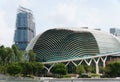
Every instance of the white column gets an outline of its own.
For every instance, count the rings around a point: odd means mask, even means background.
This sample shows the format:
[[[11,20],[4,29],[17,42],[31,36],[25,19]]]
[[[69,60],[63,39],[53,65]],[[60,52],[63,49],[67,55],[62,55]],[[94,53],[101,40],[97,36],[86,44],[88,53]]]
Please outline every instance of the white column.
[[[87,61],[88,60],[84,59],[85,62],[89,67],[92,61],[92,59],[89,60],[91,61]]]
[[[69,60],[65,66],[67,67],[67,66],[70,62]]]
[[[75,62],[71,61],[75,66],[76,68],[77,64]]]
[[[44,67],[47,71],[47,73],[49,69],[45,66]]]
[[[54,65],[55,63],[51,65],[50,68],[47,68],[45,65],[44,68],[47,69],[47,72],[50,73],[50,71]]]
[[[82,59],[78,65],[82,65],[81,64],[83,61],[83,59]]]
[[[101,59],[103,63],[103,68],[105,68],[106,64],[105,64],[107,59],[107,55],[103,60],[102,56]]]
[[[94,61],[96,65],[96,74],[99,74],[99,67],[98,64],[100,59],[99,57],[96,61],[95,58],[93,58]]]

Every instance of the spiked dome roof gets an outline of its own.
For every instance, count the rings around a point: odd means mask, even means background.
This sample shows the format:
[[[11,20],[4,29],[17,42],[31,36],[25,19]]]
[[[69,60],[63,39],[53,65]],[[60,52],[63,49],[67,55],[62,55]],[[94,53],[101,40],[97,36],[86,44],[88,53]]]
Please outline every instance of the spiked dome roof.
[[[117,38],[112,35],[101,31],[86,29],[51,29],[44,32],[45,33],[40,34],[33,39],[28,46],[26,50],[28,51],[28,50],[32,49],[36,52],[37,56],[37,61],[44,62],[60,61],[67,60],[74,60],[76,59],[90,57],[103,54],[108,53],[116,52],[120,50],[120,42]]]

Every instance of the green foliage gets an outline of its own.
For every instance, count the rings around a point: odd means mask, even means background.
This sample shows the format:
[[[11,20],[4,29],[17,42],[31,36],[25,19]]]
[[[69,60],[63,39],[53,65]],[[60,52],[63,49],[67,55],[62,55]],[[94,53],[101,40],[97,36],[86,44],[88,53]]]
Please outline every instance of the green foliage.
[[[32,74],[32,70],[33,72],[31,63],[27,62],[23,62],[18,64],[22,67],[22,72],[23,76],[26,76]]]
[[[7,69],[7,73],[14,76],[21,73],[22,69],[22,68],[18,63],[14,63],[10,65],[8,65]]]
[[[7,63],[11,63],[15,62],[15,55],[13,51],[13,49],[12,49],[8,47],[7,49],[6,47],[7,51]]]
[[[80,75],[83,73],[87,72],[86,71],[83,65],[78,65],[76,68],[76,73]]]
[[[7,55],[7,51],[5,47],[3,46],[1,46],[0,49],[0,64],[3,65],[6,63]]]
[[[64,75],[63,78],[71,78],[71,76],[69,75]]]
[[[15,63],[7,65],[7,70],[6,68],[7,73],[14,76],[20,74],[22,74],[23,76],[27,76],[30,75],[28,76],[33,75],[37,75],[39,72],[40,71],[43,69],[43,64],[42,64],[39,62],[28,62],[20,63],[22,62],[18,63]]]
[[[104,73],[105,68],[101,66],[99,66],[99,71],[100,73]]]
[[[21,62],[22,58],[22,56],[21,52],[16,45],[12,45],[12,48],[15,55],[15,61],[17,62]]]
[[[107,65],[105,68],[105,76],[110,77],[120,77],[120,62],[112,62],[108,64]]]
[[[44,65],[42,63],[38,62],[32,62],[33,71],[33,75],[38,75],[43,68],[44,68]]]
[[[12,48],[9,47],[5,48],[4,46],[0,46],[0,73],[4,73],[5,74],[6,72],[11,75],[16,75],[21,74],[25,76],[30,75],[39,75],[41,70],[42,68],[43,70],[44,65],[39,62],[35,62],[36,54],[32,51],[34,50],[30,50],[28,54],[25,54],[25,52],[18,49],[19,48],[15,45],[12,45]],[[31,62],[24,62],[27,61],[28,56],[29,54],[29,61]]]
[[[21,62],[23,58],[24,53],[18,49],[16,45],[12,45],[12,48],[8,47],[5,48],[4,46],[0,46],[0,65],[4,66],[4,65],[16,62]]]
[[[29,57],[29,61],[32,62],[36,60],[36,55],[33,50],[29,50],[29,54],[28,52]]]
[[[87,73],[91,73],[93,69],[92,66],[86,66],[84,67]]]
[[[5,74],[6,72],[6,66],[0,66],[0,72],[1,74]]]
[[[72,74],[75,73],[75,69],[76,69],[75,65],[71,62],[67,65],[67,69],[68,73]]]
[[[53,75],[54,74],[65,75],[67,73],[67,69],[65,65],[62,63],[58,63],[57,65],[56,63],[52,70]]]
[[[42,63],[38,62],[23,62],[25,63],[20,63],[20,65],[22,68],[22,73],[24,76],[31,75],[35,75],[39,74],[39,72],[43,69],[44,65]]]
[[[96,78],[100,78],[100,75],[98,74],[90,74],[89,78],[90,77],[91,77],[94,78],[92,77]]]

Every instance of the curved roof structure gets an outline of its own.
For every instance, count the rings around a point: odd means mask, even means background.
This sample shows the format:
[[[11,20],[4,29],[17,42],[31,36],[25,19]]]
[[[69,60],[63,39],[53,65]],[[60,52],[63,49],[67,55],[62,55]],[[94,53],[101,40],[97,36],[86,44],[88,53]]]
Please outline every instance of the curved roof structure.
[[[73,60],[81,58],[91,57],[103,54],[116,52],[120,50],[120,41],[115,37],[110,34],[105,33],[100,31],[95,30],[83,29],[76,30],[62,29],[51,29],[44,32],[45,33],[40,34],[33,39],[28,46],[26,50],[28,51],[28,50],[32,49],[36,52],[37,56],[37,61],[44,62],[62,61],[65,60]]]

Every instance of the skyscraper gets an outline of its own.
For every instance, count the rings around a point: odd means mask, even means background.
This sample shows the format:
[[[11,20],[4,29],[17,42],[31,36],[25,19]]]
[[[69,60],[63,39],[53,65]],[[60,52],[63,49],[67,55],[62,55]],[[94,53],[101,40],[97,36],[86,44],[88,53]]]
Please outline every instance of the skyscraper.
[[[120,29],[116,28],[110,28],[110,33],[120,38]]]
[[[27,46],[31,40],[35,35],[36,34],[35,31],[35,24],[33,15],[31,10],[29,9],[27,9],[23,7],[19,7],[17,12],[16,23],[16,28],[15,32],[14,39],[15,44],[20,48],[18,49],[25,50]]]

